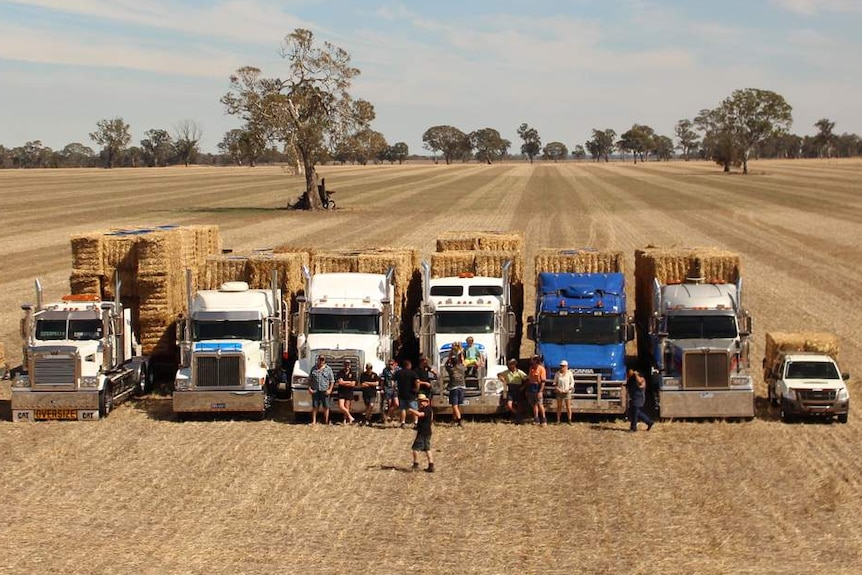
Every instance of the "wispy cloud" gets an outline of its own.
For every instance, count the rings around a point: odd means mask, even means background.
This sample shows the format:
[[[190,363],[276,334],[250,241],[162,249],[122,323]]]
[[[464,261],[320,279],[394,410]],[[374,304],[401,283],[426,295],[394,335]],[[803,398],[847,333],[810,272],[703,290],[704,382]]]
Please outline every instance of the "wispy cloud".
[[[849,13],[858,13],[862,14],[862,3],[858,0],[771,0],[772,4],[782,9],[801,15],[813,15],[822,12]]]

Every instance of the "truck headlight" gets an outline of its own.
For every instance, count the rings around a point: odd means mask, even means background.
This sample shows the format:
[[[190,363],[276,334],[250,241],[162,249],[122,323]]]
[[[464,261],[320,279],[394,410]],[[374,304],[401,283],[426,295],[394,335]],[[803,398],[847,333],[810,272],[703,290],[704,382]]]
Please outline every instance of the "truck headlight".
[[[28,374],[18,374],[13,382],[12,386],[14,387],[21,388],[30,387],[30,382]]]
[[[749,384],[749,378],[746,376],[731,376],[730,381],[730,386],[745,386]]]
[[[190,380],[187,378],[176,378],[174,384],[174,390],[185,391],[190,388]]]
[[[502,383],[498,380],[487,380],[484,385],[484,389],[485,393],[500,393],[502,390]]]
[[[796,399],[796,392],[793,388],[788,388],[785,393],[785,397],[791,401],[795,401]]]
[[[293,378],[292,385],[295,386],[303,387],[307,387],[309,382],[309,378],[307,377],[302,376],[298,376]]]
[[[840,401],[846,401],[849,399],[849,395],[848,391],[846,387],[843,387],[838,390],[837,396],[837,400]]]
[[[98,387],[99,382],[99,378],[95,376],[84,376],[81,380],[81,387],[86,388],[94,388]]]
[[[245,377],[245,386],[263,386],[265,382],[265,377]]]

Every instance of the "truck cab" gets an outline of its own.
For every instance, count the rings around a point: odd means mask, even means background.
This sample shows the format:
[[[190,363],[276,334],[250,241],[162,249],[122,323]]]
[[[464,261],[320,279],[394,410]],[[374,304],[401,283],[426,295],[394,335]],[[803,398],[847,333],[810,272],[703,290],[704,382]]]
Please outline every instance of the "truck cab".
[[[103,301],[97,295],[67,295],[57,302],[43,304],[41,284],[36,280],[37,304],[23,304],[22,336],[24,340],[24,359],[21,371],[13,382],[11,398],[12,419],[17,422],[47,419],[97,420],[108,415],[115,405],[136,393],[140,394],[148,392],[152,381],[149,373],[147,358],[143,357],[132,329],[131,310],[124,308],[120,301]]]
[[[178,414],[231,412],[252,414],[262,417],[271,403],[281,375],[281,361],[284,344],[283,323],[283,301],[274,276],[271,290],[250,289],[246,282],[226,282],[217,290],[200,290],[189,299],[186,316],[178,323],[178,343],[180,350],[180,366],[175,377],[173,399],[173,411]],[[190,293],[191,281],[189,276],[187,282]]]
[[[572,396],[572,410],[581,413],[624,414],[626,409],[625,381],[626,377],[626,342],[634,339],[634,328],[626,313],[625,281],[623,273],[558,273],[542,272],[537,275],[536,316],[528,317],[528,338],[535,340],[535,354],[543,357],[548,379],[545,401],[550,408],[554,405],[553,380],[562,360],[567,360],[576,381]]]
[[[850,397],[847,385],[849,374],[841,372],[836,361],[827,354],[797,351],[781,353],[774,364],[765,368],[764,376],[767,386],[769,399],[772,404],[780,407],[780,416],[783,421],[789,421],[800,416],[813,416],[836,417],[840,423],[848,423]]]
[[[467,374],[465,396],[461,411],[465,414],[493,414],[500,411],[503,387],[497,375],[507,368],[505,354],[511,338],[515,336],[516,319],[511,307],[509,276],[511,262],[504,263],[502,277],[481,277],[467,272],[458,276],[431,279],[431,271],[428,263],[421,263],[423,297],[420,310],[414,318],[414,332],[420,343],[420,350],[439,377],[432,398],[432,406],[437,412],[448,413],[452,410],[448,402],[448,377],[444,365],[455,342],[466,348],[468,336],[472,338],[481,358],[476,367]]]
[[[323,355],[336,378],[346,361],[350,361],[359,375],[366,363],[371,363],[374,373],[381,374],[393,351],[393,342],[397,338],[399,318],[393,313],[394,286],[392,282],[394,268],[389,268],[386,274],[358,273],[354,272],[310,274],[308,268],[302,268],[306,284],[305,295],[298,298],[299,309],[294,321],[298,357],[294,364],[291,382],[294,413],[310,413],[312,409],[311,395],[308,390],[309,375],[319,355]],[[354,392],[350,412],[361,413],[366,408],[361,390],[357,387]],[[381,408],[380,390],[377,391],[372,413],[379,413]]]
[[[707,417],[750,418],[754,417],[754,389],[749,360],[749,339],[751,331],[751,318],[740,302],[741,280],[734,284],[713,284],[691,279],[684,283],[663,285],[656,281],[654,288],[656,313],[650,320],[650,344],[653,373],[652,383],[661,416],[690,418]]]

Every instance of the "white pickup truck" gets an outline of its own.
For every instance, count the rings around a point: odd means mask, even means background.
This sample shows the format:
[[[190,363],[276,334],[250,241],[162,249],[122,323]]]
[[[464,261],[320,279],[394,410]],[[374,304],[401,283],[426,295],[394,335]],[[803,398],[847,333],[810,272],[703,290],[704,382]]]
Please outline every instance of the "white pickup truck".
[[[840,423],[847,423],[848,419],[850,399],[847,384],[849,374],[841,372],[837,363],[830,355],[816,352],[785,351],[779,354],[771,366],[766,366],[764,376],[768,389],[769,401],[775,406],[780,406],[780,413],[782,421],[788,421],[800,416],[817,416],[836,417]]]

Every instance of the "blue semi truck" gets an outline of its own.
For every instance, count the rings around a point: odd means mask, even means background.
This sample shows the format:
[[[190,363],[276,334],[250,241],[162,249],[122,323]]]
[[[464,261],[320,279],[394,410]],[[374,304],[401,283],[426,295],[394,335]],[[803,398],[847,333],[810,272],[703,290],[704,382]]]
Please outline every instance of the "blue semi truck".
[[[541,272],[537,274],[536,295],[536,315],[528,318],[528,337],[535,341],[535,353],[543,357],[548,379],[545,401],[548,408],[555,409],[553,379],[562,359],[567,360],[575,380],[575,388],[572,395],[572,410],[578,413],[623,414],[626,409],[626,342],[634,339],[634,326],[626,314],[625,280],[623,273],[555,273]]]

